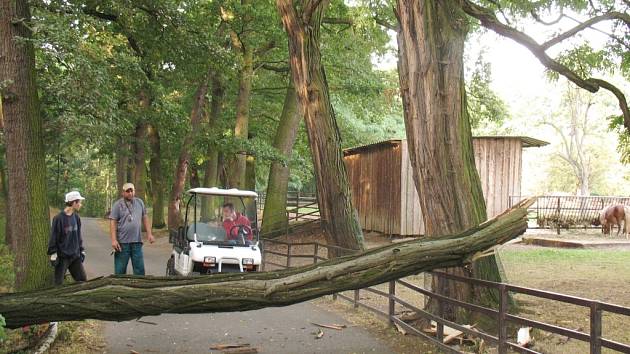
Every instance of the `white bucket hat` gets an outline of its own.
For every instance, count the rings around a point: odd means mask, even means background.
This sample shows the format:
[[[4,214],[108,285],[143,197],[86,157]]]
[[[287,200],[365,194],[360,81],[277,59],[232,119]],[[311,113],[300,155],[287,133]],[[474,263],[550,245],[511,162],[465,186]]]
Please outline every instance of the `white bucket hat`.
[[[67,193],[65,196],[65,201],[66,203],[71,202],[77,200],[84,200],[86,199],[82,197],[78,191],[74,191]]]

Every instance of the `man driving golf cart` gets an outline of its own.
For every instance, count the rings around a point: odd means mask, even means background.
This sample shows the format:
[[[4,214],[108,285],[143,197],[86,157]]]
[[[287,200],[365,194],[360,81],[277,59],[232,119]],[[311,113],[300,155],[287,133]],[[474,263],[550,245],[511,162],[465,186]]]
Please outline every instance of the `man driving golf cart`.
[[[256,192],[233,189],[205,188],[195,188],[188,191],[190,196],[187,202],[183,225],[176,230],[171,230],[170,241],[174,246],[166,268],[166,275],[183,275],[208,274],[228,272],[248,272],[260,270],[262,256],[259,246],[256,202],[257,196]]]
[[[223,212],[223,227],[226,233],[226,240],[232,240],[236,241],[239,237],[239,232],[242,232],[246,240],[251,242],[253,239],[253,237],[250,220],[244,215],[240,213],[236,212],[234,204],[228,202],[228,203],[223,204],[222,210]]]

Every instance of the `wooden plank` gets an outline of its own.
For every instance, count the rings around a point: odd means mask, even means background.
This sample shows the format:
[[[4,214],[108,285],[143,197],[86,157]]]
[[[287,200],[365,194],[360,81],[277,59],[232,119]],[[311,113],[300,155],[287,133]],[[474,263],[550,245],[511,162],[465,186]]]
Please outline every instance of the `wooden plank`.
[[[406,212],[408,208],[407,201],[407,186],[409,182],[408,179],[408,170],[410,167],[408,152],[408,145],[405,139],[401,144],[401,192],[400,203],[401,213],[400,228],[399,235],[407,235],[407,226],[406,228],[407,217]]]

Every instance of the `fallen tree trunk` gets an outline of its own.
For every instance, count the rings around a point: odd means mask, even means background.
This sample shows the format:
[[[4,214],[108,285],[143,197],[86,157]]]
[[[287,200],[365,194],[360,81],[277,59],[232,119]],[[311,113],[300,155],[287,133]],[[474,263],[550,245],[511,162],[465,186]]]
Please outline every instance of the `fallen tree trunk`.
[[[277,306],[285,306],[341,291],[367,287],[432,269],[459,266],[469,261],[473,255],[518,236],[526,230],[526,209],[534,200],[526,200],[503,214],[474,228],[458,234],[395,244],[367,251],[357,255],[343,257],[305,267],[272,272],[188,277],[154,277],[110,276],[81,283],[29,292],[7,294],[0,297],[0,314],[6,318],[6,327],[15,328],[29,324],[59,321],[94,319],[120,321],[164,313],[201,313],[242,311]]]

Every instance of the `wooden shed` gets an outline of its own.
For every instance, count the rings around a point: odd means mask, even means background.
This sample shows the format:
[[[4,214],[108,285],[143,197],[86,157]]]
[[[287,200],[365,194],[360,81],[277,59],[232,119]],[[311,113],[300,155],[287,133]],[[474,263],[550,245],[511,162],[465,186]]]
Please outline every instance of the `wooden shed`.
[[[414,184],[406,140],[394,139],[344,150],[344,157],[350,181],[354,205],[358,212],[360,222],[364,230],[377,231],[382,233],[408,236],[425,234],[419,197]],[[488,217],[492,217],[507,209],[510,195],[521,195],[522,148],[543,146],[549,143],[534,138],[515,136],[484,136],[473,138],[473,143],[476,166],[478,170],[487,207]]]

